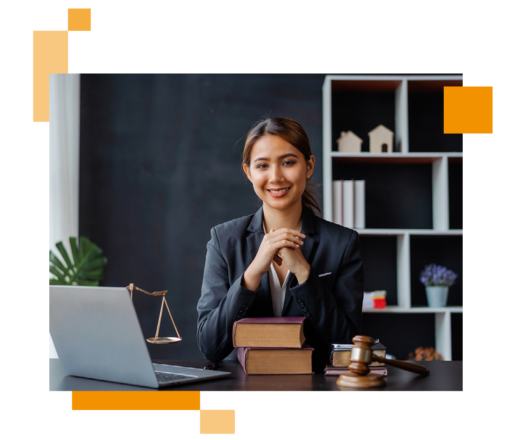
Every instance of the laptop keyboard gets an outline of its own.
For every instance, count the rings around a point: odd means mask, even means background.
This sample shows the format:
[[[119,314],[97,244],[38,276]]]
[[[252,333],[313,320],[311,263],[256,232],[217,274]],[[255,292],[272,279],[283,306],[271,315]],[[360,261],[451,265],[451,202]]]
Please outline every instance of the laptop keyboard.
[[[167,383],[171,383],[192,379],[196,376],[180,375],[181,374],[166,373],[155,371],[156,376],[159,383],[163,384]]]

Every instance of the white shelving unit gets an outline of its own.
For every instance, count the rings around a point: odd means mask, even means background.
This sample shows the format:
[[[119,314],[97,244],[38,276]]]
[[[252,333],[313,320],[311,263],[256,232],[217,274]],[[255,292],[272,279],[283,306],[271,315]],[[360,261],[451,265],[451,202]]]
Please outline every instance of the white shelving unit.
[[[409,83],[415,81],[442,81],[447,84],[455,84],[462,81],[462,76],[453,75],[423,76],[394,75],[376,76],[343,75],[339,76],[330,75],[325,78],[323,89],[323,213],[325,220],[332,221],[332,170],[333,162],[354,163],[432,164],[432,229],[365,229],[357,230],[360,235],[379,236],[396,236],[397,256],[397,306],[389,306],[384,309],[364,309],[363,313],[435,313],[435,332],[436,350],[447,360],[452,360],[451,313],[462,313],[462,307],[431,308],[427,307],[411,307],[410,236],[462,236],[463,230],[449,230],[449,165],[450,161],[462,163],[462,153],[426,153],[409,152],[408,99],[408,91]],[[362,81],[369,81],[373,84],[384,82],[391,85],[395,92],[395,138],[402,152],[375,154],[364,152],[356,154],[333,151],[335,143],[332,137],[332,108],[331,101],[333,84],[339,88],[341,81],[352,85]],[[373,88],[368,86],[368,91]]]

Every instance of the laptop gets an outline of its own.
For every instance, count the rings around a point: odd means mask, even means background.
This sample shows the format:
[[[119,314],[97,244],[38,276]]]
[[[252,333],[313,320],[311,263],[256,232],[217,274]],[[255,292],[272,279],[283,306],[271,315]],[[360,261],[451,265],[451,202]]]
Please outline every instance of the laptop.
[[[64,373],[68,375],[153,388],[159,388],[224,377],[232,373],[152,363],[146,343],[129,293],[126,288],[70,286],[50,286],[50,332]]]

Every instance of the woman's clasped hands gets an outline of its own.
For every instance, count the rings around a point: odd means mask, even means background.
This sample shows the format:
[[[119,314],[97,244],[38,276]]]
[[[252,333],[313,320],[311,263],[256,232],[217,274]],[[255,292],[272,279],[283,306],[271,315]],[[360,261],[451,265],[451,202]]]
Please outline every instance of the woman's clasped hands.
[[[300,285],[308,278],[310,266],[300,250],[300,246],[304,244],[305,235],[298,231],[286,228],[276,230],[272,229],[264,237],[255,258],[244,274],[244,282],[246,287],[251,290],[255,290],[259,285],[262,276],[269,270],[273,260],[280,266],[284,262],[288,268],[297,278]]]

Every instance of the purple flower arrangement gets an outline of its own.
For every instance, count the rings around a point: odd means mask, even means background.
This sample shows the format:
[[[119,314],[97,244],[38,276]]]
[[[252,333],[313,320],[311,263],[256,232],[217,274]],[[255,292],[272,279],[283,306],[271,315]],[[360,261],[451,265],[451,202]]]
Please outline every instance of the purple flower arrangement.
[[[424,270],[420,274],[420,280],[426,287],[431,286],[445,286],[449,287],[453,285],[458,275],[453,272],[445,267],[439,265],[433,264],[429,264],[431,265],[426,265]]]

